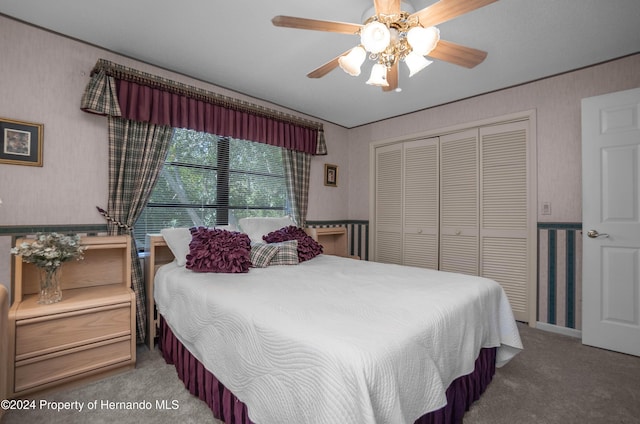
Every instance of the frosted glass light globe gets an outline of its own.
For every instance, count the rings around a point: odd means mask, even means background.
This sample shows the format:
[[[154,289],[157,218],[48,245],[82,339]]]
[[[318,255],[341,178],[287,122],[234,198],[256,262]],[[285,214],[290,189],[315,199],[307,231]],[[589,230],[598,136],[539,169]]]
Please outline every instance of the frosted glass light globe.
[[[434,49],[440,39],[440,33],[438,28],[434,27],[425,28],[417,26],[409,30],[407,34],[407,40],[413,51],[422,56],[426,55]]]
[[[372,21],[363,28],[361,32],[361,42],[366,50],[372,53],[379,53],[385,50],[389,44],[391,39],[391,35],[387,26],[377,21]]]
[[[361,66],[366,58],[366,52],[364,48],[360,46],[357,46],[350,51],[347,55],[341,56],[338,60],[339,66],[347,73],[352,76],[356,76],[360,75],[361,71]]]

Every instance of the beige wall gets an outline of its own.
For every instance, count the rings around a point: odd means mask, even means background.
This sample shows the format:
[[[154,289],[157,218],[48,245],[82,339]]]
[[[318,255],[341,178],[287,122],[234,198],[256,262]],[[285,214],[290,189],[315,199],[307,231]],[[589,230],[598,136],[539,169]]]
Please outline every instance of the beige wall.
[[[96,224],[105,222],[95,210],[96,205],[105,206],[107,197],[107,132],[105,118],[84,113],[79,110],[80,99],[90,71],[99,57],[182,82],[278,109],[284,109],[84,44],[0,16],[0,117],[44,123],[44,164],[42,168],[0,164],[0,226],[21,225]],[[539,216],[539,221],[558,222],[581,222],[580,99],[591,96],[640,86],[640,54],[605,64],[388,120],[348,130],[331,124],[324,124],[329,156],[313,158],[308,220],[369,219],[369,144],[374,141],[398,138],[527,110],[535,109],[537,114],[538,171],[538,202],[552,202],[552,215]],[[10,273],[10,237],[0,237],[0,283],[8,285]],[[339,165],[338,188],[325,187],[322,181],[324,162]]]
[[[290,113],[296,113],[271,104],[247,97],[164,70],[157,68],[0,16],[0,117],[44,124],[44,167],[37,167],[0,164],[0,226],[79,224],[100,224],[105,222],[96,211],[95,206],[106,207],[107,199],[108,158],[106,118],[82,112],[79,108],[81,97],[91,70],[100,57],[144,71]],[[327,140],[329,156],[313,158],[308,217],[315,220],[330,220],[345,219],[348,215],[347,204],[348,178],[345,171],[348,164],[347,129],[331,124],[325,124],[325,135]],[[0,283],[9,286],[10,270],[10,237],[0,237]],[[338,188],[325,187],[322,180],[325,161],[340,166],[340,179]]]
[[[640,86],[640,54],[577,71],[410,114],[404,116],[359,127],[349,131],[349,156],[350,160],[349,219],[369,219],[369,143],[376,141],[402,138],[462,124],[535,109],[537,118],[538,202],[538,222],[581,222],[581,98],[633,88]],[[541,202],[551,202],[552,215],[540,215]]]

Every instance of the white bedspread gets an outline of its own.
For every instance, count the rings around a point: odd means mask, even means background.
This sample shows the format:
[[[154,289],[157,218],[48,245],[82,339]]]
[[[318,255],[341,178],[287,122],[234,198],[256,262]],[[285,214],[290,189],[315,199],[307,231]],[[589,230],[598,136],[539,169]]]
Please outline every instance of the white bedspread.
[[[159,268],[155,282],[155,298],[159,312],[163,315],[178,338],[194,356],[247,406],[251,420],[258,424],[352,424],[412,423],[419,417],[446,404],[445,390],[455,378],[470,373],[474,368],[474,361],[482,347],[498,347],[498,367],[510,360],[522,347],[512,311],[502,288],[492,280],[430,270],[321,255],[296,266],[276,266],[252,269],[246,274],[198,274],[172,263]]]

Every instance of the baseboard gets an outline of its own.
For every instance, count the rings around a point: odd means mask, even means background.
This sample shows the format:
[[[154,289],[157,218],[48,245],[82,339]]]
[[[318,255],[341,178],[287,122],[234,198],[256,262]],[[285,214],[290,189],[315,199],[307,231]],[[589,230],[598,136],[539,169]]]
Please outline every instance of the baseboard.
[[[536,322],[536,328],[541,330],[560,334],[581,339],[582,338],[582,334],[581,330],[574,329],[541,322]]]

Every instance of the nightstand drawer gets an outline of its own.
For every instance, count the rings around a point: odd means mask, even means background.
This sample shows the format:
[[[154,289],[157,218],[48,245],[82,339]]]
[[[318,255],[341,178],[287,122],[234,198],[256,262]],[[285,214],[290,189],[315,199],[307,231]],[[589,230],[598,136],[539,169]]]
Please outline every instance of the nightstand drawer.
[[[128,336],[101,342],[22,361],[16,362],[15,375],[15,393],[55,381],[60,380],[111,365],[131,360],[131,338]]]
[[[87,309],[18,321],[16,329],[16,361],[61,350],[131,334],[131,303],[124,303],[104,307]]]

